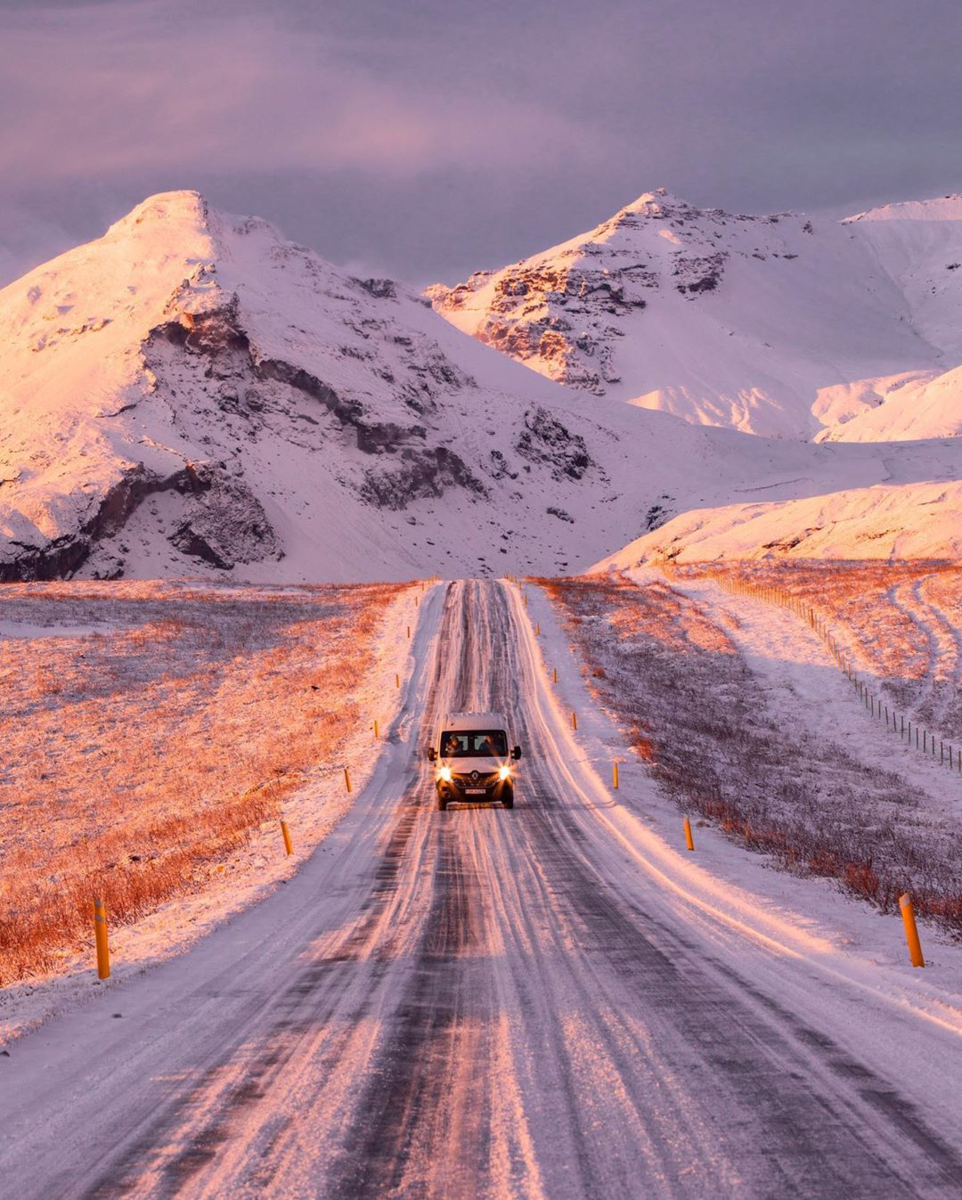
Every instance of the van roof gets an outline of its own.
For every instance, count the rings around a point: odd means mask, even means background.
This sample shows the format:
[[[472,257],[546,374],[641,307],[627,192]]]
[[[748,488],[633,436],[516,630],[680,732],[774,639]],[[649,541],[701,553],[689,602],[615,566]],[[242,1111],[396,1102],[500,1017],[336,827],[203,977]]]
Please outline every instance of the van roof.
[[[462,713],[449,713],[443,723],[443,729],[507,729],[503,716],[498,713],[489,712],[483,713]]]

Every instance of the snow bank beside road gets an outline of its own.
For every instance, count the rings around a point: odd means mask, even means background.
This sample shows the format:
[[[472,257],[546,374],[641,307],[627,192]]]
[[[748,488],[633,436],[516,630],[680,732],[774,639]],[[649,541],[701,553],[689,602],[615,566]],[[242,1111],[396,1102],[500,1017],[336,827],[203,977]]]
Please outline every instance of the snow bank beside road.
[[[584,669],[551,603],[539,588],[528,586],[528,617],[541,625],[540,652],[545,662],[545,703],[578,715],[575,768],[597,800],[590,813],[612,836],[612,862],[620,860],[628,888],[639,873],[653,885],[652,898],[640,915],[656,913],[687,929],[722,970],[750,980],[771,1003],[831,1037],[903,1088],[917,1102],[938,1113],[944,1128],[954,1128],[962,1098],[962,1080],[944,1068],[962,1050],[962,947],[927,926],[921,930],[928,967],[923,972],[910,967],[899,916],[882,915],[840,893],[831,881],[799,878],[773,869],[770,859],[743,850],[710,826],[695,826],[695,855],[685,851],[680,813],[632,752],[624,731],[592,698]],[[620,758],[620,791],[611,790],[611,762]],[[550,671],[557,666],[558,687],[550,685]]]

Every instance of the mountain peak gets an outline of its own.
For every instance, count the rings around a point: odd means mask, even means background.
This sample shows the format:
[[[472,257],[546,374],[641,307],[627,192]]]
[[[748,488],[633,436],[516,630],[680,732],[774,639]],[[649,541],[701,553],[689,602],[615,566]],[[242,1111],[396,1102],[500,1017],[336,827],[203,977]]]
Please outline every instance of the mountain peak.
[[[599,226],[599,230],[609,230],[626,222],[631,223],[633,218],[640,216],[661,219],[668,216],[682,216],[699,212],[696,208],[685,200],[662,186],[651,191],[644,192],[631,202],[620,209],[610,218]]]
[[[107,234],[127,233],[134,228],[143,225],[153,226],[175,224],[192,226],[198,229],[205,229],[210,215],[210,204],[198,191],[184,189],[159,193],[148,197],[110,227]]]
[[[946,194],[936,198],[893,203],[874,208],[847,218],[845,223],[860,221],[883,221],[890,220],[907,221],[962,221],[962,194]]]
[[[619,212],[630,212],[647,211],[664,207],[673,207],[677,206],[690,207],[684,200],[662,186],[650,191],[643,192],[633,201],[623,207]]]

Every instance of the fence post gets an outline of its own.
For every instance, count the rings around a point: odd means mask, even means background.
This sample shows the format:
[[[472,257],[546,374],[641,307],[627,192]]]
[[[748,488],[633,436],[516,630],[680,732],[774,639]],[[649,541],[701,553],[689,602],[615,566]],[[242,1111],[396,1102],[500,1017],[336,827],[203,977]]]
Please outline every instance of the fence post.
[[[905,928],[907,942],[913,967],[924,967],[925,965],[916,924],[914,909],[910,897],[908,893],[901,895],[899,902]]]
[[[95,931],[95,940],[98,978],[102,980],[107,978],[111,975],[106,915],[105,906],[102,900],[94,898],[93,902]]]
[[[280,824],[286,853],[289,857],[293,852],[291,839],[288,826],[286,820],[281,820]]]

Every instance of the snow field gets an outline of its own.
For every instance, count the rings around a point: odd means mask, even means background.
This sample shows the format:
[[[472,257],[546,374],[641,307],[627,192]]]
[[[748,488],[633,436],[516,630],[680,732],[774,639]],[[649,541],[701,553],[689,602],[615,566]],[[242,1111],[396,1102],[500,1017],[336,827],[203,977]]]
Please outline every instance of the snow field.
[[[841,650],[835,632],[821,611],[778,587],[762,587],[737,581],[717,572],[715,578],[726,591],[751,596],[767,603],[779,605],[810,626],[828,650],[835,664],[852,686],[862,705],[877,722],[882,722],[886,732],[950,771],[962,776],[962,749],[915,721],[887,703],[874,691],[872,685],[886,688],[887,680],[866,682]],[[921,637],[936,643],[932,666],[927,678],[929,692],[947,679],[954,681],[958,670],[958,645],[955,631],[944,618],[940,618],[937,632],[932,634],[912,612],[906,613],[920,628]],[[910,587],[913,598],[920,600],[923,583],[916,580]],[[932,710],[931,698],[925,696],[925,709]],[[675,573],[666,566],[667,577],[675,579]],[[902,587],[891,589],[897,595]],[[916,714],[922,705],[915,705]],[[948,706],[943,700],[942,711]]]
[[[904,756],[867,759],[856,741],[841,741],[837,727],[816,710],[811,721],[799,721],[802,687],[778,688],[753,666],[761,648],[766,664],[790,672],[800,655],[787,645],[788,635],[758,630],[753,641],[738,623],[648,574],[641,589],[613,580],[560,581],[547,585],[566,607],[571,630],[589,659],[594,690],[628,722],[635,749],[668,793],[751,848],[771,853],[790,871],[825,875],[890,912],[903,891],[912,890],[917,908],[956,930],[961,920],[957,875],[962,849],[956,835],[958,781],[936,766],[935,803],[914,777],[898,770]],[[808,669],[825,672],[827,655],[820,646],[813,663],[809,646]],[[844,677],[829,668],[827,685],[839,685]],[[604,639],[606,621],[616,630],[613,646]]]
[[[98,887],[107,898],[114,984],[180,951],[236,910],[261,898],[294,870],[342,819],[373,769],[373,719],[384,738],[409,686],[413,644],[406,632],[434,596],[430,585],[342,588],[241,588],[113,583],[25,585],[9,589],[3,612],[53,619],[73,611],[96,616],[100,650],[126,682],[118,692],[97,692],[83,666],[91,654],[90,638],[65,645],[59,625],[45,625],[57,638],[0,643],[7,682],[53,677],[48,655],[56,655],[57,693],[32,714],[20,737],[29,737],[33,753],[12,756],[5,775],[17,798],[3,808],[4,860],[0,888],[17,958],[5,955],[5,967],[21,973],[0,990],[0,1041],[9,1040],[89,992],[93,979],[89,900]],[[158,641],[150,622],[158,608],[179,625],[179,641]],[[57,784],[41,780],[32,760],[57,762]],[[285,858],[278,821],[282,815],[289,823],[295,856]],[[142,636],[136,650],[114,632],[117,628]],[[170,700],[158,693],[152,674],[173,691]],[[345,792],[343,766],[350,765],[353,792]],[[86,761],[98,763],[95,776],[80,770]],[[87,802],[92,795],[112,798],[109,805]]]
[[[927,727],[928,741],[962,744],[962,667],[960,649],[962,622],[962,572],[955,562],[860,563],[801,561],[788,563],[761,561],[729,564],[722,570],[711,565],[669,568],[674,578],[716,577],[738,585],[774,589],[816,611],[838,647],[871,693],[918,725]]]

